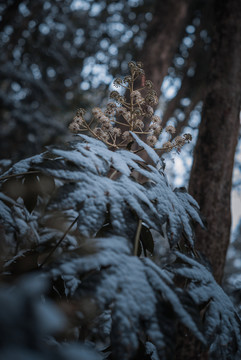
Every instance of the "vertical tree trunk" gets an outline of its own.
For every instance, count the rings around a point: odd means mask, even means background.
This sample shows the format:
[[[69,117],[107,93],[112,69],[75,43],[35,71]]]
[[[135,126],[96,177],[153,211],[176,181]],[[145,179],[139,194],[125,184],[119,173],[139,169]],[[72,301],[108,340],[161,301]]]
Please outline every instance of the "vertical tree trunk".
[[[179,41],[182,35],[188,14],[190,0],[160,0],[156,2],[153,19],[149,27],[147,35],[142,52],[141,58],[144,64],[147,79],[151,79],[154,84],[154,88],[160,93],[160,89],[163,79],[167,74],[167,72],[174,54],[178,47]]]
[[[232,176],[235,150],[236,148],[240,123],[239,117],[241,97],[241,0],[215,0],[214,33],[212,48],[212,58],[209,69],[208,84],[206,95],[203,106],[203,110],[198,139],[194,154],[194,161],[191,173],[190,184],[190,192],[200,205],[202,214],[206,217],[208,224],[208,232],[198,228],[196,244],[198,249],[208,257],[212,264],[215,278],[221,283],[225,261],[226,253],[229,242],[231,221],[230,200],[230,195],[232,184]]]

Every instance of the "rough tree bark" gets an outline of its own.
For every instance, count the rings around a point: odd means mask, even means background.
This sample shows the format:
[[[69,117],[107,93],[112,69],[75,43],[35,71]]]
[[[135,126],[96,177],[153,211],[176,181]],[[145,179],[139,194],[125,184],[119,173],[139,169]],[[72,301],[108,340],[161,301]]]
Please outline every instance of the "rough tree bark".
[[[156,2],[153,19],[149,27],[146,39],[140,57],[145,65],[146,78],[153,81],[155,90],[160,93],[160,88],[163,80],[166,75],[172,59],[178,47],[179,41],[181,39],[188,14],[190,0],[160,0]]]
[[[231,221],[230,200],[230,195],[232,184],[232,176],[235,150],[236,148],[240,123],[239,117],[241,98],[241,0],[215,0],[214,33],[212,48],[212,57],[209,69],[207,90],[203,106],[202,119],[200,126],[199,134],[194,154],[194,161],[191,173],[189,191],[199,203],[202,214],[206,217],[208,224],[208,231],[197,228],[197,239],[196,243],[198,250],[205,254],[212,263],[214,275],[217,281],[221,283],[225,261],[227,248],[229,243]]]

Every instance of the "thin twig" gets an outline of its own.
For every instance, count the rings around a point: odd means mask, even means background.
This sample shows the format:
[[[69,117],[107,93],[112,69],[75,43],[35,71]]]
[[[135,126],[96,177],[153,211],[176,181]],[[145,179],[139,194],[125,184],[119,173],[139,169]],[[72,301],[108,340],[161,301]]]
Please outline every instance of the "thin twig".
[[[130,104],[126,102],[122,102],[124,103],[120,104],[128,108],[129,110],[131,108]]]
[[[128,90],[129,90],[129,87],[126,86],[122,84],[119,85]]]
[[[109,179],[113,179],[113,178],[117,173],[119,171],[115,170],[111,175],[109,178]]]
[[[138,250],[139,241],[142,225],[142,221],[143,220],[139,219],[136,233],[135,237],[134,252],[134,256],[137,256]]]
[[[123,126],[129,126],[129,125],[115,120],[113,119],[112,121]]]
[[[75,219],[67,229],[63,235],[57,243],[50,252],[41,264],[40,264],[39,268],[40,268],[45,264],[55,251],[61,243],[65,238],[68,233],[77,221],[79,217],[78,215]]]
[[[40,173],[40,171],[36,171],[38,170],[34,171],[31,171],[25,172],[14,174],[4,176],[0,177],[0,181],[5,180],[9,178],[14,177],[25,175],[36,173]]]
[[[90,131],[93,136],[93,137],[97,138],[101,141],[110,146],[118,149],[118,146],[112,143],[112,144],[106,140],[105,140],[102,138],[96,135],[92,130],[86,122],[86,126],[87,125],[89,131]]]
[[[137,153],[142,151],[145,150],[143,147],[137,150],[133,151],[133,153],[137,154]]]
[[[136,134],[148,134],[146,135],[151,134],[151,132],[145,131],[137,132],[139,131],[132,131]]]
[[[90,127],[93,122],[95,118],[93,117],[89,123],[88,126]]]

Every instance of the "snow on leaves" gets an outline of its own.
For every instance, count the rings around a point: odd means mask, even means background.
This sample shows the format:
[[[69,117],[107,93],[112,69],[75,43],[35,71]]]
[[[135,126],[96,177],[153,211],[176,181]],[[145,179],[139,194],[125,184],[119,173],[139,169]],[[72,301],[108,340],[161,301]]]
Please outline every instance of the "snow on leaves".
[[[54,279],[60,279],[65,286],[65,293],[61,292],[56,282],[55,287],[58,294],[79,300],[87,298],[95,301],[99,310],[97,314],[98,322],[105,312],[111,315],[110,342],[112,347],[113,359],[120,360],[130,359],[141,348],[147,354],[154,353],[161,359],[170,359],[175,345],[175,333],[177,321],[184,323],[203,344],[207,340],[210,351],[210,359],[232,359],[233,353],[240,357],[240,322],[229,299],[217,284],[208,270],[196,261],[178,253],[179,262],[170,265],[170,271],[185,278],[188,286],[186,290],[177,287],[171,274],[146,257],[142,258],[133,255],[133,246],[139,228],[142,247],[146,240],[146,249],[152,252],[154,244],[149,229],[154,229],[168,238],[170,244],[173,248],[183,236],[188,242],[190,246],[194,247],[193,221],[203,226],[198,205],[184,188],[172,190],[165,177],[163,164],[153,149],[132,134],[138,146],[146,151],[150,161],[145,161],[134,152],[125,150],[112,151],[100,141],[84,135],[78,136],[78,141],[58,147],[49,147],[47,152],[19,162],[1,176],[0,209],[0,230],[7,246],[11,251],[6,252],[3,245],[2,253],[8,261],[5,265],[5,269],[8,274],[19,274],[18,265],[28,262],[29,271],[43,268]],[[198,306],[201,311],[204,331],[200,331]],[[138,227],[142,221],[142,230]]]
[[[90,178],[87,174],[83,173],[81,183],[67,184],[60,188],[56,198],[49,206],[54,209],[60,206],[66,209],[73,207],[79,211],[79,218],[78,223],[81,234],[88,236],[94,235],[103,225],[106,217],[107,207],[109,207],[110,217],[110,221],[115,233],[120,234],[123,232],[126,234],[133,228],[131,232],[135,231],[136,225],[135,214],[149,225],[155,228],[157,227],[150,217],[151,212],[155,214],[155,208],[143,192],[142,186],[124,175],[115,181],[111,179],[92,175]],[[134,227],[130,220],[132,216],[134,223]],[[133,211],[131,214],[130,209]]]
[[[155,166],[149,164],[136,154],[125,150],[111,151],[100,141],[84,135],[78,136],[83,140],[70,143],[63,147],[49,147],[49,153],[42,154],[41,161],[39,157],[29,162],[32,171],[38,171],[54,178],[61,184],[49,203],[49,210],[57,209],[75,209],[79,214],[78,224],[81,234],[85,236],[92,236],[98,232],[105,223],[108,211],[109,222],[116,234],[124,234],[133,238],[139,218],[150,228],[162,232],[162,225],[167,222],[167,234],[171,246],[175,245],[180,239],[183,231],[191,246],[195,245],[191,222],[196,221],[203,225],[199,215],[198,206],[191,196],[181,191],[173,191],[168,184],[163,171],[163,167],[159,158],[151,148],[133,134],[138,144],[145,149]],[[20,168],[24,167],[27,172],[27,160]],[[15,173],[19,165],[14,165],[13,172]],[[146,181],[139,181],[140,177]]]
[[[110,337],[113,348],[113,358],[123,360],[132,358],[139,346],[139,342],[148,339],[155,345],[160,359],[167,359],[170,348],[165,345],[172,340],[175,341],[175,334],[176,318],[184,323],[205,344],[205,340],[196,323],[185,308],[170,276],[147,258],[143,260],[131,255],[130,243],[124,237],[110,236],[111,237],[90,239],[78,249],[64,255],[53,267],[52,273],[55,278],[61,277],[76,278],[81,280],[81,285],[76,289],[68,288],[70,283],[66,283],[67,293],[74,293],[75,298],[90,296],[90,298],[95,300],[101,310],[110,309],[112,322]]]
[[[27,172],[31,168],[32,164],[33,166],[43,161],[44,155],[45,153],[37,155],[24,159],[20,161],[15,164],[7,171],[0,177],[0,180],[4,178],[9,175],[15,174],[19,174]]]
[[[210,347],[209,352],[209,359],[214,360],[218,359],[222,360],[231,359],[241,359],[241,338],[240,340],[241,323],[240,319],[231,301],[214,279],[211,273],[201,264],[195,260],[178,252],[177,255],[182,262],[177,264],[172,270],[175,274],[183,277],[189,280],[189,284],[187,289],[194,302],[202,309],[203,315],[203,320],[205,335]]]
[[[23,203],[22,199],[19,198],[16,202],[4,194],[0,193],[0,213],[0,224],[4,225],[4,232],[1,238],[1,252],[0,256],[1,258],[9,254],[13,255],[16,251],[16,247],[19,249],[26,248],[30,248],[35,245],[39,242],[38,225],[36,217],[27,210]],[[17,238],[17,244],[15,243]]]

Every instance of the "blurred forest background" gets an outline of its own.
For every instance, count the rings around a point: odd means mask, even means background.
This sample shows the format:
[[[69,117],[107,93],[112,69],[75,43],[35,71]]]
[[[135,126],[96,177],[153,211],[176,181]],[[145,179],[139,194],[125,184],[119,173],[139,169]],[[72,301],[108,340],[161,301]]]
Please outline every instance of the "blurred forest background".
[[[168,156],[167,164],[169,175],[176,186],[188,186],[191,171],[190,191],[201,205],[201,209],[210,224],[208,234],[198,233],[198,238],[202,239],[200,249],[210,258],[217,280],[221,282],[230,229],[230,193],[235,194],[235,226],[224,279],[225,287],[234,297],[236,303],[240,306],[241,242],[241,223],[238,219],[238,206],[240,198],[240,163],[241,159],[240,122],[239,118],[241,89],[241,13],[239,0],[220,1],[208,0],[124,0],[120,1],[68,0],[8,0],[0,2],[0,152],[2,172],[12,163],[42,151],[46,145],[63,142],[70,139],[67,128],[78,107],[88,108],[106,105],[112,80],[117,75],[121,76],[127,73],[128,62],[134,59],[143,61],[147,79],[152,80],[161,99],[156,111],[162,118],[163,125],[174,125],[180,134],[190,132],[194,138],[172,162],[172,153]],[[194,157],[194,165],[191,172]]]

